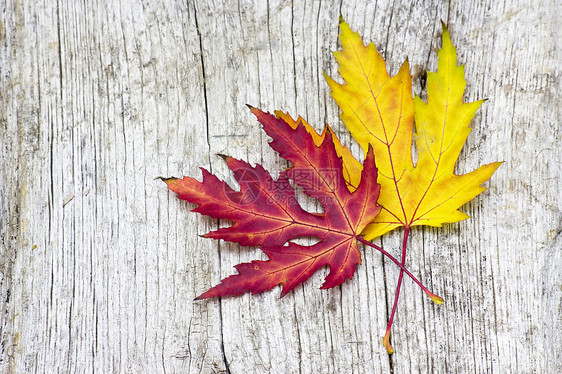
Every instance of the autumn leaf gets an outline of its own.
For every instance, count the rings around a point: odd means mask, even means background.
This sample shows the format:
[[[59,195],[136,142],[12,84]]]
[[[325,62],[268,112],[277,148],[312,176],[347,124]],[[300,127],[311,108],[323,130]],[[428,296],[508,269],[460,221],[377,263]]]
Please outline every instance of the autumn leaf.
[[[462,175],[454,175],[454,166],[470,131],[469,124],[483,100],[470,103],[462,102],[466,84],[463,66],[457,66],[456,50],[452,45],[447,28],[443,27],[443,47],[439,52],[438,73],[428,73],[427,82],[428,103],[424,103],[418,96],[413,100],[411,78],[407,61],[395,76],[389,77],[385,63],[372,42],[366,47],[357,33],[353,33],[344,21],[341,27],[342,50],[334,54],[340,66],[339,71],[347,84],[340,84],[326,76],[334,98],[342,110],[341,117],[353,136],[366,151],[372,145],[376,157],[381,189],[379,203],[383,210],[364,231],[365,239],[370,240],[398,227],[410,227],[418,225],[439,226],[469,218],[466,214],[459,211],[459,207],[486,189],[480,185],[488,180],[501,163],[497,162],[485,165],[472,172]],[[412,130],[415,116],[416,125],[415,142],[418,153],[417,163],[414,168],[412,157]]]
[[[225,279],[219,284],[201,295],[197,299],[229,295],[238,295],[248,291],[259,293],[282,284],[282,296],[307,279],[319,268],[329,265],[330,271],[321,288],[331,288],[352,277],[356,266],[361,260],[356,237],[379,212],[380,208],[377,204],[380,188],[377,182],[377,172],[372,151],[368,151],[356,189],[350,191],[343,177],[342,159],[337,155],[335,143],[340,151],[346,152],[329,129],[319,136],[311,127],[300,122],[292,127],[282,119],[251,107],[266,132],[273,140],[269,145],[294,165],[282,172],[276,181],[261,165],[252,166],[245,162],[228,156],[223,157],[241,188],[237,192],[204,169],[202,183],[190,177],[164,179],[170,189],[178,194],[179,198],[198,205],[193,211],[215,218],[233,221],[232,226],[208,233],[205,237],[230,241],[246,246],[260,246],[269,259],[265,261],[258,260],[236,266],[238,273]],[[306,194],[318,200],[324,209],[324,213],[309,213],[299,205],[289,179],[301,187]],[[308,247],[291,241],[303,237],[314,237],[320,241]],[[315,141],[309,132],[316,133]]]
[[[438,68],[436,73],[427,73],[427,104],[416,96],[413,100],[411,77],[407,60],[395,76],[388,76],[385,62],[372,43],[365,46],[358,33],[354,33],[346,23],[340,20],[342,50],[334,53],[345,84],[340,84],[326,75],[333,97],[342,110],[341,118],[352,134],[365,151],[373,148],[379,173],[381,213],[363,231],[365,240],[371,240],[399,227],[405,227],[404,234],[401,265],[405,263],[407,241],[411,227],[419,225],[439,226],[469,218],[457,209],[486,189],[482,185],[499,166],[499,162],[484,165],[469,173],[457,176],[453,171],[461,150],[470,132],[469,125],[482,100],[465,104],[463,98],[466,85],[463,66],[457,66],[456,50],[452,45],[448,30],[443,23],[443,45],[438,55]],[[390,354],[393,350],[389,343],[390,329],[396,308],[403,274],[401,270],[395,300],[384,342]],[[414,137],[418,155],[415,167],[412,158],[412,136],[414,120],[416,125]]]
[[[328,124],[326,126],[322,134],[318,134],[315,129],[300,116],[295,120],[287,113],[280,111],[274,111],[277,117],[282,119],[294,129],[300,124],[304,126],[307,132],[312,136],[314,143],[318,146],[320,146],[328,132],[330,132],[332,137],[337,155],[342,158],[343,174],[345,181],[352,192],[359,183],[363,166],[352,154],[348,147],[343,146]]]

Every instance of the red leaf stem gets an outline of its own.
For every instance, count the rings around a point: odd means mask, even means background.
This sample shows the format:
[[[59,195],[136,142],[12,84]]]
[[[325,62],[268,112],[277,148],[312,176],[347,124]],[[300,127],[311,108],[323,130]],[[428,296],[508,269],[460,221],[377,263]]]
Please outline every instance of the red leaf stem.
[[[436,304],[443,304],[444,299],[435,294],[428,289],[399,261],[393,256],[382,248],[366,240],[361,237],[357,237],[357,240],[365,244],[374,248],[380,252],[392,261],[405,273],[430,297]]]

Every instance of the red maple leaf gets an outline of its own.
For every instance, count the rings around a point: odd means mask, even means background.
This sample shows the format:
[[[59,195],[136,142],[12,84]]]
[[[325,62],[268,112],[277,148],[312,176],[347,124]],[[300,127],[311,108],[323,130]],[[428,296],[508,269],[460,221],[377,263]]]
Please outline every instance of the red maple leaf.
[[[261,165],[252,166],[244,161],[222,155],[241,188],[237,192],[203,168],[203,182],[189,177],[163,179],[171,190],[177,193],[179,198],[198,205],[193,211],[215,218],[230,220],[234,225],[211,232],[204,237],[231,241],[246,246],[258,246],[270,258],[265,261],[257,260],[235,266],[239,274],[226,277],[222,282],[201,295],[197,299],[229,295],[237,295],[250,291],[255,294],[266,291],[282,283],[281,297],[306,280],[321,267],[329,266],[330,271],[321,288],[335,287],[353,276],[356,265],[362,261],[356,238],[380,211],[377,201],[380,190],[372,149],[368,151],[364,162],[359,185],[352,193],[342,175],[342,161],[335,149],[332,131],[328,128],[324,131],[322,143],[317,147],[304,125],[300,124],[294,129],[282,119],[250,107],[272,140],[269,145],[294,166],[282,171],[276,181]],[[298,203],[290,180],[303,189],[304,193],[318,200],[324,209],[324,213],[311,213],[304,210]],[[308,247],[291,241],[302,237],[314,237],[320,241]]]

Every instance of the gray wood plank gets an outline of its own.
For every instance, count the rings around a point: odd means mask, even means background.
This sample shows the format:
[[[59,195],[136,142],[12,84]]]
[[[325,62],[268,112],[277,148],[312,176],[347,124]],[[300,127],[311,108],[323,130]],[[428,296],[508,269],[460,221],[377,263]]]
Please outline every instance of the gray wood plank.
[[[371,373],[562,372],[561,194],[561,128],[559,2],[553,1],[472,2],[412,1],[234,1],[140,2],[132,1],[46,2],[5,0],[0,8],[0,371],[7,373],[48,372],[161,373],[187,372],[218,373]],[[327,121],[357,156],[362,153],[339,119],[339,109],[330,96],[322,71],[337,77],[337,66],[330,52],[337,49],[339,13],[366,41],[374,41],[393,74],[408,57],[414,76],[414,93],[425,96],[419,73],[436,67],[436,51],[440,44],[440,20],[447,21],[468,81],[466,100],[488,98],[472,123],[473,130],[461,155],[457,171],[467,172],[486,162],[506,161],[488,184],[489,189],[463,208],[473,218],[441,228],[419,228],[412,231],[407,262],[408,268],[447,301],[437,307],[407,278],[404,283],[392,337],[396,353],[390,357],[381,345],[399,270],[368,247],[352,281],[330,290],[318,290],[327,272],[319,272],[281,300],[279,290],[219,300],[193,301],[196,296],[234,272],[233,264],[263,257],[258,250],[198,237],[223,223],[188,212],[192,205],[179,201],[156,176],[200,176],[200,165],[229,181],[230,174],[217,153],[229,154],[278,172],[287,165],[267,144],[268,139],[245,105],[300,114],[319,130]],[[399,256],[400,231],[377,240],[389,251]]]

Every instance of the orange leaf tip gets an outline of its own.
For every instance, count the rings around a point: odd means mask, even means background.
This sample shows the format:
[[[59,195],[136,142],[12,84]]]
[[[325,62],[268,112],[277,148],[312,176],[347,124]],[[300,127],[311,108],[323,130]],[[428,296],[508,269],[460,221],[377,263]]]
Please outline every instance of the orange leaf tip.
[[[178,179],[175,177],[157,177],[153,180],[161,179],[160,180],[166,183],[169,181],[172,181]]]
[[[166,183],[168,188],[170,189],[174,189],[172,188],[176,183],[177,185],[178,178],[174,177],[166,177],[168,178],[162,177],[158,177],[155,179],[159,179]]]
[[[427,292],[428,296],[430,297],[432,301],[439,305],[442,305],[444,303],[444,299],[430,292]]]
[[[394,352],[394,350],[390,343],[390,330],[387,330],[383,339],[383,344],[386,349],[388,354],[393,354]]]

